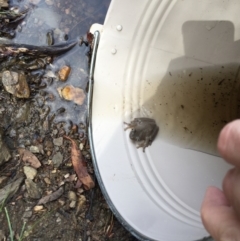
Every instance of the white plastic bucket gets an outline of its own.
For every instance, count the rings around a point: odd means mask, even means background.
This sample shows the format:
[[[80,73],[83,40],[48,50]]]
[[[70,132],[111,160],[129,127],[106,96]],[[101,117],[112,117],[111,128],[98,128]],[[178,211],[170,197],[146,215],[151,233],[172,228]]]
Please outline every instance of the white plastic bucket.
[[[234,89],[238,91],[240,50],[239,1],[202,0],[198,1],[186,0],[147,0],[112,0],[103,26],[92,26],[92,31],[100,30],[100,38],[95,65],[90,134],[96,174],[104,195],[113,211],[126,228],[141,240],[176,241],[190,241],[202,239],[209,235],[202,225],[200,214],[201,204],[206,188],[211,185],[221,188],[222,179],[230,166],[219,157],[215,148],[215,143],[219,129],[210,128],[205,126],[219,120],[215,107],[219,110],[219,101],[205,114],[206,106],[197,107],[201,98],[209,100],[209,92],[214,87],[206,86],[206,93],[203,84],[196,90],[191,89],[191,83],[196,89],[198,80],[206,85],[211,84],[216,87],[223,84],[230,88],[231,84],[225,85],[230,78],[237,82]],[[129,138],[129,131],[124,131],[124,122],[129,122],[137,117],[149,117],[155,119],[160,127],[159,134],[145,153],[134,145]],[[230,106],[235,106],[235,96],[240,92],[233,92],[226,108],[228,110]],[[178,99],[170,103],[164,103],[164,93],[170,99],[176,95]],[[180,115],[182,110],[191,110],[187,115]],[[231,111],[225,116],[235,118]],[[187,94],[185,86],[188,86],[189,96],[185,98]],[[222,125],[229,120],[223,119]],[[177,82],[178,88],[172,87]],[[186,121],[182,126],[178,123]]]

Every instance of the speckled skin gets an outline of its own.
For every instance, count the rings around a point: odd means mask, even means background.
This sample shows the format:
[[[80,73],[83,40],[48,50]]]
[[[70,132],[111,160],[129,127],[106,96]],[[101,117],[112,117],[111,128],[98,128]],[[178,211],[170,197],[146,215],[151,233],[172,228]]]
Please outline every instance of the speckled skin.
[[[135,118],[134,120],[129,123],[124,122],[127,126],[124,130],[130,129],[131,128],[132,129],[129,136],[131,140],[135,143],[137,143],[137,148],[143,147],[143,152],[145,152],[145,148],[152,144],[152,143],[156,136],[159,130],[159,128],[156,124],[155,120],[148,118],[140,117],[142,118]]]

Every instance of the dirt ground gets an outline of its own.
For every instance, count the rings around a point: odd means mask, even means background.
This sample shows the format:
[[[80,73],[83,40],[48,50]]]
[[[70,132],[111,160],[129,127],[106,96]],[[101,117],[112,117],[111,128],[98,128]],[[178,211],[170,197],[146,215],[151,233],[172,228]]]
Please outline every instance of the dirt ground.
[[[89,63],[89,46],[83,43],[76,46],[63,55],[52,58],[34,71],[29,71],[30,68],[25,68],[21,73],[27,80],[25,88],[29,88],[30,95],[20,99],[16,93],[10,93],[5,80],[6,74],[16,72],[20,75],[19,68],[14,64],[9,67],[0,66],[0,163],[0,240],[12,240],[47,241],[54,240],[71,241],[102,241],[106,240],[123,241],[133,241],[137,239],[127,232],[116,219],[109,208],[94,177],[94,171],[92,166],[86,127],[86,103]],[[67,1],[59,0],[19,0],[9,3],[22,11],[27,9],[27,15],[16,28],[15,37],[11,40],[20,43],[42,46],[57,44],[76,39],[80,42],[80,36],[86,41],[90,39],[86,34],[93,23],[103,23],[109,4],[110,0],[97,1],[71,0]],[[72,164],[71,157],[72,146],[70,141],[64,138],[65,135],[73,139],[81,151],[85,161],[88,172],[96,182],[93,189],[87,190],[76,182],[77,177]],[[67,86],[73,86],[80,94],[69,101],[69,97],[58,94]],[[70,67],[70,75],[63,80],[59,77],[59,71],[65,66]],[[41,166],[31,164],[31,160],[39,161]],[[48,198],[43,201],[39,201],[44,197]],[[29,67],[30,61],[26,61]],[[20,58],[18,64],[22,63]]]

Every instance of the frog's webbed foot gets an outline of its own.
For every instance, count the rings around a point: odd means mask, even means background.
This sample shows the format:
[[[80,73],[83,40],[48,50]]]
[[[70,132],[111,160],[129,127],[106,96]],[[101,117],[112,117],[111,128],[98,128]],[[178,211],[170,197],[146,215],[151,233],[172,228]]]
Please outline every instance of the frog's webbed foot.
[[[147,148],[150,144],[151,146],[151,142],[148,141],[150,140],[146,140],[144,141],[138,142],[137,148],[141,148],[142,147],[143,148],[143,152],[145,152],[146,146]]]

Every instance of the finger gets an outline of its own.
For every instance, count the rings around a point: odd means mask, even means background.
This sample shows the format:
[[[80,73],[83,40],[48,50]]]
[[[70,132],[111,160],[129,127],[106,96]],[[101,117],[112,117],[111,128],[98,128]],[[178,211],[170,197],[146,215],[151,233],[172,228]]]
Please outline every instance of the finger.
[[[231,164],[240,168],[240,153],[239,149],[240,145],[240,120],[236,120],[228,124],[224,127],[220,133],[218,140],[218,149],[220,153],[225,160]]]
[[[223,181],[223,190],[226,197],[229,202],[233,208],[236,212],[239,217],[240,217],[240,171],[238,168],[234,168],[230,170],[229,170],[225,177]]]
[[[201,213],[202,220],[205,227],[214,239],[216,241],[222,241],[222,240],[226,241],[239,240],[240,238],[240,223],[236,215],[232,209],[229,205],[227,200],[221,190],[215,187],[210,187],[206,192],[204,200],[202,204]]]

